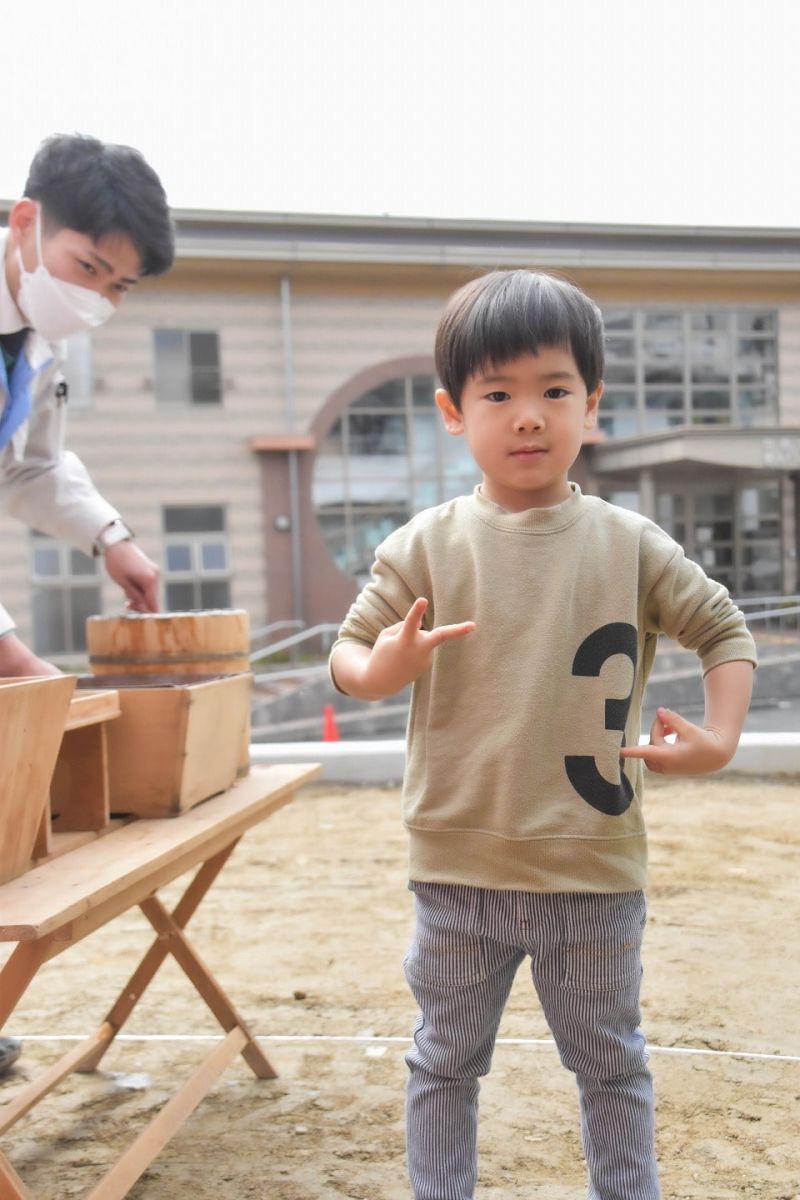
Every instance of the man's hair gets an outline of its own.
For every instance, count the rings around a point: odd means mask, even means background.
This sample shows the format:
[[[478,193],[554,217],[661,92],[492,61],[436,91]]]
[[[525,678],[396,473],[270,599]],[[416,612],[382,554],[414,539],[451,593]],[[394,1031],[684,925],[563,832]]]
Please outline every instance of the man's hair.
[[[174,229],[164,189],[157,175],[138,150],[127,146],[104,143],[93,137],[76,135],[53,135],[41,144],[31,164],[24,195],[41,203],[44,222],[51,227],[74,229],[96,242],[107,236],[125,235],[140,253],[142,275],[158,275],[170,269],[174,258]]]
[[[470,282],[450,296],[438,327],[435,346],[436,369],[442,385],[458,408],[462,391],[468,378],[484,368],[501,366],[526,353],[538,354],[541,348],[559,347],[571,352],[588,392],[593,392],[602,380],[604,360],[604,331],[600,310],[580,289],[564,280],[542,273],[525,270],[497,270]]]

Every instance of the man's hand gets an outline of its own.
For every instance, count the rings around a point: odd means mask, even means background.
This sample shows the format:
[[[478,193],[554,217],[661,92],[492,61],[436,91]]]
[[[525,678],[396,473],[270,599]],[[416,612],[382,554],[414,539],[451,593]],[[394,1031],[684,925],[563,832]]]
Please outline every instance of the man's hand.
[[[121,541],[106,550],[104,556],[107,571],[110,576],[123,590],[126,595],[129,609],[139,612],[159,612],[158,588],[159,568],[132,541]]]
[[[737,741],[723,735],[720,730],[710,727],[701,728],[693,724],[677,713],[665,708],[659,708],[650,731],[650,744],[620,749],[621,758],[641,758],[651,771],[672,775],[699,775],[712,773],[728,763],[736,750]],[[671,733],[676,735],[674,742],[670,743],[666,739]]]
[[[422,628],[422,621],[428,605],[427,599],[420,598],[415,601],[404,620],[382,631],[371,649],[354,643],[345,643],[337,649],[333,662],[333,669],[338,684],[347,693],[363,700],[377,700],[396,693],[415,680],[430,668],[435,650],[444,642],[471,633],[476,627],[472,621],[438,627],[430,632]]]
[[[8,633],[0,638],[0,677],[10,678],[15,677],[47,676],[58,675],[62,673],[56,666],[38,657],[13,633]]]

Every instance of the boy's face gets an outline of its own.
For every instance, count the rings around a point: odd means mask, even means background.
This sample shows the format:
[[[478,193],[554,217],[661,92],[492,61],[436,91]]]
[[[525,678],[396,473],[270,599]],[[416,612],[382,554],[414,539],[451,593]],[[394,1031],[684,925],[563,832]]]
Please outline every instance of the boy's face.
[[[440,389],[435,396],[449,434],[466,436],[473,457],[483,472],[482,494],[511,512],[555,505],[569,498],[568,472],[579,453],[585,431],[595,428],[602,384],[590,395],[569,349],[550,347],[541,349],[539,355],[525,354],[499,366],[490,365],[467,380],[462,393],[460,412],[445,391]]]
[[[95,241],[87,235],[70,228],[49,228],[43,220],[41,227],[42,260],[49,272],[61,280],[93,290],[118,307],[128,290],[138,282],[141,269],[141,256],[132,241],[125,235],[110,235]],[[37,202],[25,198],[14,205],[9,215],[10,240],[19,250],[26,270],[33,272],[38,264],[36,232]],[[7,255],[7,277],[15,300],[19,284],[19,273],[14,255]]]

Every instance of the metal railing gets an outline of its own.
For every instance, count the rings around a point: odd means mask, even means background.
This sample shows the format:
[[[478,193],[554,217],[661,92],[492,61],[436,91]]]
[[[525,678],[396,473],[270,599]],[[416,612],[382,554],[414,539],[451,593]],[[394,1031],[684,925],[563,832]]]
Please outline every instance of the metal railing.
[[[758,633],[800,634],[800,595],[745,597],[734,601],[744,613],[748,624]],[[287,651],[295,650],[319,639],[319,654],[326,654],[333,642],[340,626],[333,623],[323,623],[297,632],[251,653],[251,662],[257,662]],[[295,682],[299,685],[317,679],[327,678],[327,664],[318,661],[302,666],[281,667],[254,675],[256,684],[270,684],[280,682]],[[359,728],[375,720],[375,705],[365,705],[363,709],[338,714],[337,719],[357,736]],[[311,731],[318,722],[313,717],[296,719],[277,723],[290,739]],[[269,707],[269,701],[254,699],[254,733],[258,736],[274,726],[262,724]],[[253,635],[265,635],[290,626],[292,622],[276,622]],[[400,716],[407,711],[407,705],[398,705],[391,704],[391,712]],[[692,674],[694,669],[678,673]]]
[[[800,594],[780,596],[748,597],[734,601],[744,614],[748,625],[759,625],[758,632],[785,634],[797,634],[800,630]]]
[[[299,632],[251,652],[250,659],[251,663],[257,662],[288,650],[293,650],[315,639],[319,639],[319,654],[326,654],[335,640],[334,636],[340,628],[340,623],[322,623],[309,628],[303,629]]]
[[[251,632],[250,639],[252,653],[254,647],[254,643],[275,632],[291,628],[296,629],[303,629],[305,623],[299,619],[287,619],[273,622]]]

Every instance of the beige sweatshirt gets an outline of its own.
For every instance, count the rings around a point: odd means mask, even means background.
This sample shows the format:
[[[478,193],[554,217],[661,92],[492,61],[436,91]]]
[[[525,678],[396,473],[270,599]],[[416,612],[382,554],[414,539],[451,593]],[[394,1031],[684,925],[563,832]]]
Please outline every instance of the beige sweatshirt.
[[[476,631],[437,648],[432,668],[414,684],[408,725],[408,758],[404,786],[404,819],[410,835],[410,879],[537,891],[625,891],[645,886],[646,839],[642,808],[642,766],[638,760],[619,760],[622,731],[629,746],[639,741],[641,703],[660,631],[698,653],[704,671],[729,660],[756,661],[755,648],[743,617],[723,586],[711,580],[662,529],[643,517],[581,493],[574,483],[571,498],[555,507],[510,513],[476,492],[420,513],[378,547],[372,579],[351,607],[331,655],[343,640],[372,645],[382,629],[402,619],[417,596],[427,597],[426,628],[474,619]]]

